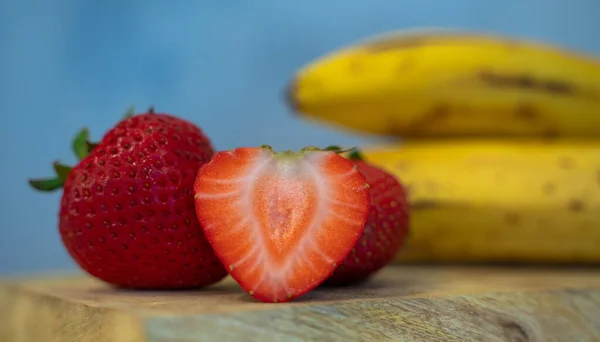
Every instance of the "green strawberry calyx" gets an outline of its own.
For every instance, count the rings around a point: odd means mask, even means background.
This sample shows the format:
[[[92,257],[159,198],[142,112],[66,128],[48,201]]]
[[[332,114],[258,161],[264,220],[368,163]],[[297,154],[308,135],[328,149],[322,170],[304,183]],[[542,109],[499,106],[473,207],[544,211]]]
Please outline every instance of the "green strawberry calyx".
[[[59,189],[63,187],[67,178],[72,170],[72,166],[66,165],[58,161],[53,161],[53,167],[55,174],[53,178],[45,178],[29,179],[28,181],[31,187],[42,192],[51,192]],[[90,153],[99,143],[90,141],[90,133],[88,128],[84,127],[77,133],[72,141],[71,148],[77,159],[80,162],[87,157]],[[126,111],[121,120],[129,119],[135,115],[135,106],[130,106]],[[149,113],[154,113],[154,108],[150,106]]]
[[[291,150],[283,150],[279,152],[275,152],[272,146],[264,144],[259,147],[265,149],[266,149],[272,152],[277,156],[288,157],[299,156],[303,155],[307,152],[314,151],[332,151],[336,153],[341,154],[348,152],[352,150],[352,148],[348,149],[343,149],[337,146],[329,146],[325,148],[321,148],[314,146],[308,146],[301,148],[299,152],[294,151],[290,149]]]
[[[361,151],[357,148],[355,148],[351,150],[348,155],[348,159],[353,160],[365,161],[364,156]]]
[[[338,146],[333,145],[331,146],[326,147],[326,150],[329,150],[334,151],[338,153],[347,153],[347,159],[364,161],[365,160],[363,155],[359,148],[355,147],[350,148],[345,150]]]
[[[72,167],[55,160],[53,163],[53,168],[55,172],[55,177],[49,178],[29,179],[29,183],[34,189],[45,192],[51,192],[62,188],[66,180],[72,169]],[[72,142],[72,149],[78,160],[80,161],[87,157],[92,150],[97,144],[89,140],[89,130],[86,128],[82,128],[76,135]]]

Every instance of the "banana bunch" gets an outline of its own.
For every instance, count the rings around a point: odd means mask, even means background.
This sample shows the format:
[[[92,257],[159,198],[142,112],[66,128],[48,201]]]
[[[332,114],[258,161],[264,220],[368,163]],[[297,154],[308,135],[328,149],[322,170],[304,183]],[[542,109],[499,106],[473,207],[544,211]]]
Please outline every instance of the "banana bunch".
[[[600,136],[600,61],[559,48],[540,43],[487,35],[454,31],[420,31],[407,33],[395,33],[368,40],[325,56],[301,69],[289,84],[288,103],[305,117],[335,126],[378,135],[402,136],[406,138],[483,136],[510,137],[549,136],[593,137]]]
[[[407,186],[412,209],[410,237],[396,259],[400,262],[483,262],[600,263],[600,60],[550,45],[498,36],[454,31],[425,31],[405,33],[399,32],[371,39],[332,53],[304,67],[293,77],[288,90],[288,102],[302,117],[357,132],[402,138],[402,142],[364,148],[363,153],[368,161],[393,173]]]

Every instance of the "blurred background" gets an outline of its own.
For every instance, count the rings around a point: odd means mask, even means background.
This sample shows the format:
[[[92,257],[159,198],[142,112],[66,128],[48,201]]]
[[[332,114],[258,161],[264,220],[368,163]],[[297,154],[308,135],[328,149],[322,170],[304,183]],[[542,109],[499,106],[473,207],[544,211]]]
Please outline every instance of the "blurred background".
[[[283,87],[296,69],[330,51],[373,35],[392,30],[423,27],[463,28],[541,40],[600,56],[600,0],[515,0],[493,1],[471,0],[385,0],[364,2],[341,0],[180,1],[0,0],[0,111],[3,120],[0,126],[1,159],[0,254],[0,275],[75,268],[59,241],[56,222],[60,192],[51,195],[36,193],[28,187],[27,177],[52,175],[51,163],[55,158],[73,164],[69,143],[74,133],[84,125],[91,127],[93,138],[97,139],[119,119],[128,106],[134,104],[140,111],[153,104],[159,112],[169,112],[193,121],[204,129],[218,150],[247,145],[270,144],[278,149],[331,144],[354,145],[375,142],[374,138],[343,133],[296,118],[282,102]]]

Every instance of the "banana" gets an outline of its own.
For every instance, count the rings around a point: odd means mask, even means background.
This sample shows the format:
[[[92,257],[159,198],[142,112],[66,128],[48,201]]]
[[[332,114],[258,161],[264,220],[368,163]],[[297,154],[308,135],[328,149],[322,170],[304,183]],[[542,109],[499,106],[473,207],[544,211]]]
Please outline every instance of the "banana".
[[[600,142],[567,140],[546,141],[528,140],[457,139],[444,142],[425,140],[367,147],[362,150],[366,160],[396,175],[407,188],[411,210],[410,234],[404,249],[397,255],[397,262],[517,262],[540,263],[600,263]]]
[[[287,89],[287,102],[300,116],[338,127],[371,134],[410,137],[490,136],[505,137],[540,136],[549,137],[600,137],[600,59],[544,43],[489,34],[447,30],[428,30],[412,32],[394,32],[381,37],[374,37],[331,53],[308,64],[295,74]]]

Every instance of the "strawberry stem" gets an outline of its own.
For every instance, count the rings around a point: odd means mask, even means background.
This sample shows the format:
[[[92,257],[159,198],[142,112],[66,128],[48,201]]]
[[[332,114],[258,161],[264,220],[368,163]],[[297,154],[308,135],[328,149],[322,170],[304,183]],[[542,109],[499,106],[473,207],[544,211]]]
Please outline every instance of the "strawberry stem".
[[[87,143],[87,147],[89,151],[91,151],[96,147],[98,146],[98,143],[94,143],[89,141],[85,142]]]
[[[128,107],[128,108],[124,114],[122,118],[122,120],[125,120],[130,118],[134,116],[135,114],[135,107],[136,106],[132,105]]]
[[[135,110],[135,105],[132,105],[128,107],[122,118],[122,121],[130,118],[136,115]],[[154,106],[151,105],[148,109],[147,112],[149,114],[155,114],[155,110]]]

